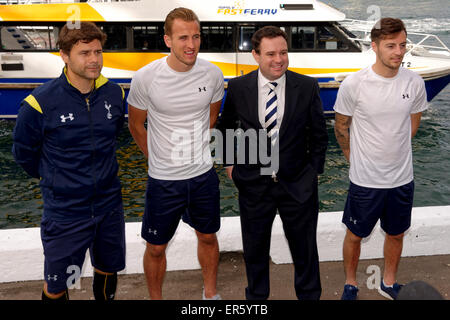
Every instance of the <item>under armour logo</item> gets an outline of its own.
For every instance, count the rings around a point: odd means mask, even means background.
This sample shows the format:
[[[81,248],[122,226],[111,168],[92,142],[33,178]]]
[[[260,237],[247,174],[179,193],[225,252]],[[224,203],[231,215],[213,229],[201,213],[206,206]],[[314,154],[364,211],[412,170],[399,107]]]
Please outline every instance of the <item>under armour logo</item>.
[[[151,235],[152,232],[154,235],[157,235],[157,230],[152,230],[150,227],[148,231]]]
[[[58,276],[56,275],[51,276],[50,273],[47,277],[48,281],[53,280],[53,281],[57,281]]]
[[[110,103],[108,106],[107,101],[105,101],[105,107],[108,111],[107,115],[107,119],[112,119],[112,115],[110,111],[111,105]]]
[[[67,119],[68,120],[72,121],[74,120],[73,113],[69,113],[69,115],[67,117],[63,115],[60,116],[62,124],[63,123],[65,123]]]
[[[198,88],[200,93],[201,91],[202,93],[202,90],[206,92],[206,87],[201,88],[201,87]]]
[[[354,220],[353,221],[352,217],[350,217],[350,222],[354,222],[352,223],[356,225],[357,221],[356,219]]]
[[[409,94],[402,94],[404,100],[405,99],[409,99]]]

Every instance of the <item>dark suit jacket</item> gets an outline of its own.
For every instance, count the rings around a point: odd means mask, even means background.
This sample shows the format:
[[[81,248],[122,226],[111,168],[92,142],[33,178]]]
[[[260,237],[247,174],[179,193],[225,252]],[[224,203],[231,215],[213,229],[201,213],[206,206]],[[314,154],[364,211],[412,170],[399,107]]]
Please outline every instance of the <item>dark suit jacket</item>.
[[[286,190],[302,203],[317,188],[317,174],[323,173],[328,138],[318,84],[316,79],[295,73],[288,70],[286,74],[285,109],[279,133],[279,167],[277,177]],[[233,180],[238,188],[243,184],[259,184],[270,180],[270,176],[261,177],[261,168],[268,166],[258,157],[256,163],[252,163],[249,154],[251,144],[259,146],[259,136],[239,151],[245,152],[245,163],[237,162],[236,155],[231,161],[227,161],[226,145],[230,145],[230,136],[227,137],[225,130],[241,128],[245,132],[250,129],[257,131],[263,129],[259,121],[258,112],[258,69],[246,75],[231,79],[228,83],[227,95],[223,111],[216,127],[222,132],[223,140],[223,153],[224,165],[235,165],[233,171]]]

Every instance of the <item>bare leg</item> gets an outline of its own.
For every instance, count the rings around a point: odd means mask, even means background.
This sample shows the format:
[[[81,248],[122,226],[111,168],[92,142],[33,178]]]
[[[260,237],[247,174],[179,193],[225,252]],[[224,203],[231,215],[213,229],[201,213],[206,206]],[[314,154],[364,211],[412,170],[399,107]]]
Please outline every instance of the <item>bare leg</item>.
[[[343,250],[344,268],[346,279],[345,285],[348,284],[352,285],[357,286],[356,273],[358,265],[360,254],[361,242],[362,238],[357,236],[347,229],[346,235],[344,239]]]
[[[196,232],[198,239],[198,259],[201,266],[204,284],[205,296],[206,298],[210,298],[217,294],[216,286],[217,282],[217,277],[219,258],[219,248],[217,238],[215,234],[204,234],[197,231]]]
[[[384,252],[385,266],[383,278],[385,284],[389,286],[396,282],[396,276],[402,252],[404,232],[402,234],[394,236],[388,235],[386,234],[384,245]]]
[[[147,242],[143,260],[144,270],[147,282],[148,289],[149,291],[150,299],[155,300],[162,300],[162,286],[166,270],[166,256],[165,251],[168,244],[160,245],[153,245]]]

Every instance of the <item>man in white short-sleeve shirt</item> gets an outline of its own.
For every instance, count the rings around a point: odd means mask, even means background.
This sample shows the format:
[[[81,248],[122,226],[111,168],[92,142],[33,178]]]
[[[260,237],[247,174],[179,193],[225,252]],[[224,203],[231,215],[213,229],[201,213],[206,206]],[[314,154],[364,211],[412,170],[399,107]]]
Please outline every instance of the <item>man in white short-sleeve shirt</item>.
[[[220,299],[220,295],[216,293],[216,283],[219,254],[218,243],[215,233],[220,229],[220,208],[219,181],[212,162],[209,144],[210,137],[209,130],[215,125],[224,93],[224,82],[221,70],[210,62],[196,58],[200,48],[200,23],[197,16],[191,9],[177,8],[170,12],[166,18],[164,42],[170,49],[170,55],[155,61],[137,71],[132,80],[128,98],[129,110],[129,129],[138,146],[148,159],[148,178],[146,194],[146,202],[141,235],[147,242],[144,258],[144,269],[151,299],[162,299],[162,285],[166,267],[165,249],[176,231],[180,218],[196,230],[198,241],[198,257],[202,270],[204,284],[203,299]]]
[[[376,63],[351,75],[342,82],[334,108],[336,112],[335,132],[337,140],[350,164],[349,174],[350,186],[342,221],[348,227],[344,242],[344,266],[346,278],[342,299],[356,299],[358,290],[356,279],[356,273],[360,252],[360,241],[371,233],[377,221],[381,220],[381,227],[386,233],[384,248],[385,263],[384,274],[378,291],[387,298],[395,299],[401,287],[396,281],[396,275],[401,254],[404,233],[410,226],[414,187],[411,139],[417,132],[420,122],[422,112],[428,108],[424,81],[419,75],[401,66],[406,49],[406,31],[401,19],[382,18],[372,30],[372,48],[376,54]]]

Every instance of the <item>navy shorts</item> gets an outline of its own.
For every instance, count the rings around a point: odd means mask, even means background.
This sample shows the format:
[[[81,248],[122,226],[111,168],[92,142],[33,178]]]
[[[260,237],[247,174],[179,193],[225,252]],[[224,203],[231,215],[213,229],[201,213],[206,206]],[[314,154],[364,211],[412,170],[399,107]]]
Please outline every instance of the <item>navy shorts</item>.
[[[147,186],[145,211],[143,219],[141,234],[142,238],[152,244],[159,245],[168,243],[172,238],[177,228],[181,218],[193,228],[201,233],[209,234],[217,232],[220,227],[220,203],[219,180],[214,167],[207,172],[196,177],[184,180],[161,180],[148,177]]]
[[[367,237],[372,231],[379,219],[381,227],[388,235],[398,235],[404,232],[410,227],[411,221],[411,213],[413,204],[414,184],[414,180],[409,183],[395,188],[386,189],[370,188],[359,186],[350,182],[349,190],[342,221],[352,233],[360,237]]]
[[[110,213],[88,219],[67,222],[61,221],[56,221],[49,218],[43,217],[41,224],[41,236],[44,252],[45,259],[44,264],[44,279],[47,283],[49,293],[58,293],[65,290],[69,286],[75,283],[81,272],[85,258],[87,249],[89,249],[92,266],[101,271],[111,273],[117,272],[125,268],[125,225],[122,205],[119,209],[114,210]]]

